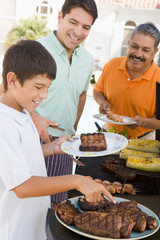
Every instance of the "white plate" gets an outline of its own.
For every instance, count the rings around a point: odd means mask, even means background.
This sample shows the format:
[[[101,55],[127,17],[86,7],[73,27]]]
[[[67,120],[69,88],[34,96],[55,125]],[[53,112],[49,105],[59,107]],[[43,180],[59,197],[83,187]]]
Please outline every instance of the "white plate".
[[[119,151],[127,146],[128,142],[127,138],[121,135],[113,133],[107,133],[104,133],[106,139],[107,145],[107,150],[94,152],[84,152],[79,150],[79,147],[81,143],[80,136],[81,135],[79,135],[72,137],[74,141],[72,142],[66,141],[62,143],[61,148],[64,152],[70,155],[73,155],[87,157],[102,156],[115,153]]]
[[[116,122],[108,118],[106,114],[94,114],[93,117],[108,123],[119,125],[130,125],[138,123],[132,118],[124,116],[118,115],[119,116],[123,118],[123,122]]]
[[[156,228],[152,230],[145,230],[145,231],[141,233],[133,231],[132,230],[131,237],[132,238],[126,239],[123,238],[123,240],[133,240],[142,239],[150,236],[157,232],[160,226],[160,222],[158,216],[152,211],[146,207],[140,204],[138,204],[138,206],[142,211],[146,213],[150,216],[152,216],[156,218],[157,224],[157,228]],[[116,240],[112,238],[106,238],[93,235],[89,234],[88,234],[77,229],[74,225],[70,226],[63,222],[63,220],[61,220],[60,215],[55,212],[56,217],[59,222],[64,226],[72,231],[81,235],[92,239],[103,240]],[[80,197],[77,197],[69,199],[75,206],[76,207],[82,212],[78,205],[78,198]],[[114,197],[118,203],[122,201],[130,201],[128,200],[123,198],[115,197]]]

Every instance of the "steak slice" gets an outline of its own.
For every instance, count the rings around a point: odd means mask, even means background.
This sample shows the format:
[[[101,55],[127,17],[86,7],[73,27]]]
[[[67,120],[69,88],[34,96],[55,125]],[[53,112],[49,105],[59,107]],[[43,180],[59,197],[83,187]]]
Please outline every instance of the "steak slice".
[[[110,204],[110,201],[106,200],[107,199],[103,199],[103,201],[98,202],[94,202],[92,203],[87,201],[85,198],[79,197],[78,200],[78,204],[80,208],[84,211],[89,211],[89,210],[91,211],[95,211],[104,209],[106,206],[106,205]]]
[[[145,231],[146,227],[146,219],[144,215],[143,215],[141,210],[138,207],[138,206],[137,202],[132,200],[133,201],[124,201],[119,203],[119,210],[117,211],[121,212],[125,211],[127,214],[128,212],[128,214],[135,224],[133,230],[140,232],[141,232]]]
[[[79,213],[81,212],[73,205],[75,204],[72,204],[70,200],[66,200],[65,202],[61,203],[52,202],[52,205],[53,209],[57,211],[57,212],[60,216],[63,221],[68,225],[73,225],[74,220],[74,216],[78,214]]]
[[[87,233],[102,237],[106,237],[118,239],[121,235],[120,234],[120,230],[122,226],[122,223],[121,216],[109,213],[98,212],[92,211],[87,211],[83,213],[81,213],[79,214],[74,217],[74,225],[80,230]]]

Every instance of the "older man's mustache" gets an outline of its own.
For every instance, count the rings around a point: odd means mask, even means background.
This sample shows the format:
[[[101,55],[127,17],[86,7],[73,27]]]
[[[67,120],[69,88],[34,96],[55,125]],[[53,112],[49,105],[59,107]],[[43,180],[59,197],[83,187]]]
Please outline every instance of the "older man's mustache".
[[[134,60],[139,60],[137,61],[145,62],[147,60],[144,58],[135,56],[135,55],[130,54],[129,57],[130,58]]]

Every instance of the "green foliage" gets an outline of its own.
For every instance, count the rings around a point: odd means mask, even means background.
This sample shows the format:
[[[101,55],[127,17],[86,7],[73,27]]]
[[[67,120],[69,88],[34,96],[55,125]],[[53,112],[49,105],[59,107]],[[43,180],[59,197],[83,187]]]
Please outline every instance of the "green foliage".
[[[109,128],[108,132],[115,133],[117,133],[117,129],[116,128],[112,126],[112,127]]]
[[[28,39],[35,40],[39,38],[43,37],[51,33],[51,30],[47,29],[47,23],[46,21],[37,19],[38,18],[34,16],[26,19],[20,19],[17,25],[12,28],[9,32],[6,39],[6,43],[5,44],[6,48],[20,40],[24,39],[24,40]]]
[[[92,76],[90,82],[91,84],[95,84],[96,83],[95,78],[95,74],[92,74]]]

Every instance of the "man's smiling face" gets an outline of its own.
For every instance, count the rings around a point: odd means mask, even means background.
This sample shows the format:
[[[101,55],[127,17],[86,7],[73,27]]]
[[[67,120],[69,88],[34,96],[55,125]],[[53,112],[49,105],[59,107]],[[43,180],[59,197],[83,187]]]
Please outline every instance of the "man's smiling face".
[[[71,9],[70,13],[66,14],[63,18],[63,15],[61,11],[59,12],[58,19],[58,30],[56,34],[56,35],[61,43],[63,45],[67,52],[73,52],[78,45],[85,40],[88,35],[92,25],[93,21],[93,16],[83,9],[79,7],[78,7]]]
[[[150,66],[155,55],[158,50],[157,48],[155,51],[155,39],[148,35],[145,35],[140,33],[136,33],[129,43],[126,58],[127,56],[127,65],[128,69],[131,69],[137,71],[147,71]]]

